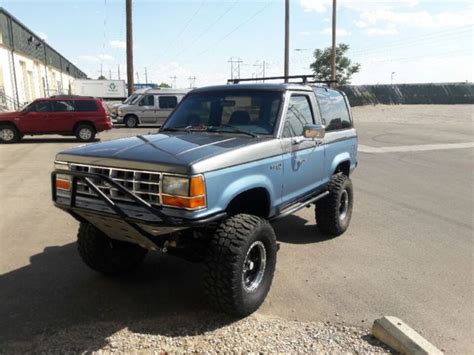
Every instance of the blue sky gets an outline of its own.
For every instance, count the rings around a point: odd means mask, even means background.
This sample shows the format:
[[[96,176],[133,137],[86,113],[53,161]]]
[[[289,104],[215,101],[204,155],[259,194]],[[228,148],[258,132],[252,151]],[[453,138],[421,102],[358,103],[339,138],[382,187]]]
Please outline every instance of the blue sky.
[[[197,86],[223,83],[230,75],[229,57],[238,57],[242,59],[241,77],[251,77],[260,70],[258,65],[266,61],[266,75],[283,75],[284,0],[165,0],[134,0],[135,69],[141,82],[145,81],[145,66],[148,73],[148,81],[171,82],[170,77],[177,75],[177,87],[189,86],[189,76],[195,76]],[[338,0],[338,41],[351,45],[349,56],[362,65],[361,72],[354,76],[353,84],[390,83],[392,71],[395,83],[419,82],[473,81],[473,38],[474,8],[471,1],[461,0],[448,1],[408,0]],[[125,78],[125,0],[80,0],[46,1],[0,0],[0,4],[91,77],[97,78],[102,64],[104,74],[108,77],[111,69],[113,78],[117,78],[117,69],[120,64],[122,78]],[[308,73],[313,49],[330,46],[331,0],[291,0],[290,74]]]

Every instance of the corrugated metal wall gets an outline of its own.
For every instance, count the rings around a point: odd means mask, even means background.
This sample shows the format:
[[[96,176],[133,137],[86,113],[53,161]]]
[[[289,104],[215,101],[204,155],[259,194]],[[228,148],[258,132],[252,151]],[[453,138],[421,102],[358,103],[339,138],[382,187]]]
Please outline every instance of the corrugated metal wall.
[[[354,85],[338,87],[345,92],[352,106],[356,106],[374,104],[474,104],[474,84],[470,83],[442,83],[440,84],[408,84],[386,85],[366,85],[356,86]]]

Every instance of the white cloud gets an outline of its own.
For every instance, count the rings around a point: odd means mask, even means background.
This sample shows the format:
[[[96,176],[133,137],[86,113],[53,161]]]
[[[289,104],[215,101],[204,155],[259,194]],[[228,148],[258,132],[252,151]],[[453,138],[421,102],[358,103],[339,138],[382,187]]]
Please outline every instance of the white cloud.
[[[109,61],[113,61],[114,59],[115,58],[107,54],[99,54],[97,55],[84,55],[80,56],[81,59],[86,61],[93,62]]]
[[[389,24],[393,26],[406,26],[424,28],[444,28],[465,26],[474,24],[474,22],[471,11],[448,12],[448,11],[435,14],[432,14],[427,11],[398,11],[382,9],[378,9],[374,11],[364,11],[360,13],[360,19],[354,23],[357,27],[361,28],[378,25],[379,24]]]
[[[39,33],[38,31],[38,34],[39,38],[45,41],[47,41],[48,37],[49,36],[45,33],[40,31]]]
[[[338,0],[337,4],[338,8],[344,8],[359,12],[364,11],[369,11],[375,8],[382,8],[387,9],[398,8],[401,6],[412,7],[417,5],[421,2],[418,0],[397,0],[399,1],[391,0]],[[323,13],[332,8],[332,0],[300,0],[300,4],[304,11],[309,12],[314,11],[319,13]]]
[[[331,0],[300,0],[300,4],[304,10],[305,12],[309,12],[314,11],[320,13],[324,13],[329,5],[331,4]]]
[[[311,34],[311,32],[307,31],[302,31],[298,33],[300,34],[298,35],[305,36],[310,36]]]
[[[125,41],[117,40],[113,40],[109,42],[111,47],[114,48],[122,49],[126,49],[126,43]]]
[[[351,33],[347,30],[343,28],[336,28],[336,36],[339,37],[345,37],[351,35]],[[320,32],[324,34],[331,35],[332,33],[332,28],[330,27],[327,27],[322,31]]]
[[[378,27],[372,27],[366,28],[365,33],[372,36],[373,35],[385,36],[386,35],[394,35],[398,34],[398,30],[393,26],[388,25],[388,26],[380,28]]]

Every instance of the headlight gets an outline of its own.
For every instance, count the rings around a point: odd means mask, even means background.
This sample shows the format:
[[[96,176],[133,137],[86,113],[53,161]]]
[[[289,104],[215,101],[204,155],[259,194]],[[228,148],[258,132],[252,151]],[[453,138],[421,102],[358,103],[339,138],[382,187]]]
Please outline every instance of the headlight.
[[[202,176],[186,177],[167,175],[163,175],[162,186],[162,203],[167,206],[191,209],[197,209],[206,207],[205,186],[204,178]]]
[[[189,196],[189,178],[163,175],[163,181],[162,192],[170,195]]]
[[[61,174],[58,173],[56,176],[56,180],[55,185],[57,189],[69,191],[71,189],[70,176]],[[55,170],[70,170],[68,163],[60,161],[56,161],[55,160],[54,165]]]
[[[118,115],[123,115],[123,110],[122,109],[118,109],[117,111]]]

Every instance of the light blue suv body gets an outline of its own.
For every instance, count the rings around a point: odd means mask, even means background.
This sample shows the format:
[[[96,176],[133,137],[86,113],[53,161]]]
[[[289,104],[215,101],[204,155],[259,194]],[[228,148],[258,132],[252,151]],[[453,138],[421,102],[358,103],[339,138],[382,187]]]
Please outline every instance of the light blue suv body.
[[[203,261],[205,266],[204,282],[208,301],[219,310],[243,316],[254,312],[264,300],[270,288],[275,268],[278,245],[270,221],[293,213],[304,207],[315,204],[317,226],[321,233],[335,236],[344,233],[351,219],[353,191],[349,176],[357,165],[357,135],[346,96],[338,90],[294,84],[240,84],[197,89],[188,93],[156,134],[142,135],[78,147],[57,154],[52,180],[53,199],[56,206],[69,213],[80,222],[78,237],[79,253],[86,264],[96,271],[109,274],[130,270],[142,261],[147,250],[157,250],[180,256],[192,261]]]

